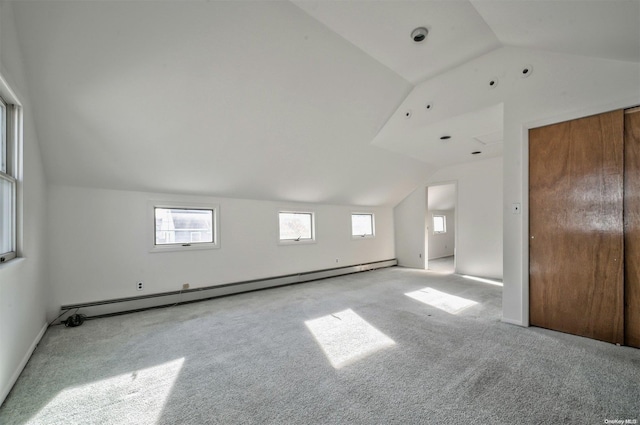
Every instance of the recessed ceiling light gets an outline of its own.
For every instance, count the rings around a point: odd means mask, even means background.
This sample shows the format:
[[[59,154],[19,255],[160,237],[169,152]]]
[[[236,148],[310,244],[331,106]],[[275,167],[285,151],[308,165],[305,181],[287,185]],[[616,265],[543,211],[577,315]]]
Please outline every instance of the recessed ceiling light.
[[[473,155],[477,155],[483,153],[480,151],[474,151],[470,153]]]
[[[449,135],[444,135],[440,137],[440,140],[447,140],[451,138],[451,136]]]
[[[416,43],[418,43],[423,42],[426,38],[428,33],[428,29],[424,27],[418,27],[412,31],[411,36],[412,40]]]

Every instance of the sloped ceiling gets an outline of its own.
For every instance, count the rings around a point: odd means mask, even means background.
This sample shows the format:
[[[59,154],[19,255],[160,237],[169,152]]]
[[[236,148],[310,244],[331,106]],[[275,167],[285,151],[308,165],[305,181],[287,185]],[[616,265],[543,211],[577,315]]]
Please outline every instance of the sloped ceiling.
[[[640,62],[640,3],[636,0],[589,0],[567,1],[550,0],[526,1],[503,1],[471,0],[472,4],[496,35],[500,42],[506,46],[529,48],[563,53],[624,61]]]
[[[369,145],[376,132],[412,88],[409,83],[288,2],[25,2],[13,3],[47,175],[53,183],[104,188],[202,194],[232,197],[364,205],[393,205],[430,171],[421,162]]]
[[[413,84],[418,83],[470,60],[501,46],[499,41],[491,29],[469,1],[346,1],[294,0],[295,4],[377,60],[382,63]],[[411,31],[418,27],[426,27],[430,32],[426,41],[420,44],[412,42],[410,38]]]
[[[503,152],[503,106],[499,98],[491,107],[470,111],[441,119],[433,118],[443,113],[422,88],[436,77],[453,72],[462,64],[502,48],[514,47],[622,61],[640,62],[640,0],[526,0],[416,1],[350,1],[294,0],[298,6],[352,43],[415,85],[414,90],[381,129],[372,142],[376,146],[409,156],[436,168],[501,156]],[[410,32],[421,25],[430,31],[424,43],[412,43]],[[486,99],[498,98],[496,92],[487,90]],[[422,100],[417,105],[414,97]],[[444,136],[451,136],[446,140],[440,140]]]
[[[31,1],[12,1],[46,173],[51,183],[128,190],[202,194],[243,198],[362,205],[395,205],[439,167],[471,160],[467,148],[459,152],[438,141],[426,150],[415,145],[417,137],[438,139],[446,127],[465,127],[465,141],[474,144],[477,135],[491,141],[492,148],[482,155],[501,156],[501,105],[419,129],[401,125],[385,129],[383,144],[374,142],[412,89],[439,74],[503,46],[511,45],[638,62],[640,54],[639,1],[408,1],[159,1]],[[431,30],[426,42],[418,46],[408,36],[417,25]]]

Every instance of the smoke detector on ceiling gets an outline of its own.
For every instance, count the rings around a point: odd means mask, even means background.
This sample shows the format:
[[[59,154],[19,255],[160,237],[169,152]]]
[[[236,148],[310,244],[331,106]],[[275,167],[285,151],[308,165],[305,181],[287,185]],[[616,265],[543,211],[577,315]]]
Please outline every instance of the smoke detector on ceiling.
[[[418,27],[412,31],[411,36],[412,40],[416,43],[420,43],[424,41],[426,38],[428,34],[428,29],[424,27]]]

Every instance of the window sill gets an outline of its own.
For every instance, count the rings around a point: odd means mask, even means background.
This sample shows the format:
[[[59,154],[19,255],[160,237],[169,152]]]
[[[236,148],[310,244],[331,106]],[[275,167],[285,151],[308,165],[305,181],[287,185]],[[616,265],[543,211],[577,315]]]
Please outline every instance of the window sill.
[[[316,240],[302,240],[298,241],[292,240],[280,240],[277,245],[285,246],[298,245],[302,245],[317,244]]]
[[[26,258],[22,257],[15,257],[10,260],[8,260],[2,263],[0,263],[0,271],[3,270],[16,266],[26,261]]]
[[[173,252],[199,251],[204,250],[214,250],[220,248],[220,244],[194,244],[189,246],[177,245],[167,245],[153,246],[149,251],[150,253]]]

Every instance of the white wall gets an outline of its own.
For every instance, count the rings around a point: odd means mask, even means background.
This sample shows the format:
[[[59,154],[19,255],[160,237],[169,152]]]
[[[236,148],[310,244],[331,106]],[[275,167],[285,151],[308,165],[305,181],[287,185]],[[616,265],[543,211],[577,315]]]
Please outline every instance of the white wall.
[[[428,259],[431,260],[454,255],[455,241],[455,210],[429,210],[427,213],[427,218],[428,222],[427,226],[428,242]],[[446,233],[433,234],[433,215],[445,215]]]
[[[417,189],[395,208],[396,231],[396,255],[401,266],[424,268],[420,263],[411,258],[413,253],[424,244],[425,216],[428,215],[428,228],[432,227],[424,200],[427,186],[445,182],[457,181],[457,205],[455,222],[456,240],[456,273],[502,279],[502,158],[492,158],[467,164],[445,167],[432,175],[423,187]]]
[[[426,228],[427,189],[423,186],[415,190],[394,208],[395,245],[396,251],[396,256],[399,266],[424,269],[426,264],[425,260]]]
[[[399,108],[419,109],[427,98],[437,106],[428,116],[435,122],[504,102],[504,177],[502,208],[504,216],[503,229],[503,246],[504,256],[503,321],[528,326],[528,129],[547,124],[640,104],[640,65],[635,63],[567,55],[516,48],[501,48],[417,86]],[[527,64],[533,65],[533,71],[528,78],[522,78],[520,71]],[[511,214],[512,203],[522,203],[521,214]],[[496,76],[500,82],[496,88],[489,89],[487,82]],[[459,227],[459,236],[465,231]],[[464,206],[459,204],[459,214]]]
[[[194,288],[390,259],[394,258],[393,212],[390,207],[371,208],[310,204],[296,204],[223,198],[199,197],[70,187],[50,186],[49,224],[50,228],[50,276],[53,292],[48,308],[50,316],[55,314],[61,305],[179,290],[185,282]],[[150,253],[153,225],[150,219],[150,201],[214,203],[220,206],[220,249],[198,251]],[[278,245],[277,213],[280,208],[315,211],[317,244]],[[375,214],[375,238],[351,238],[351,212],[370,212]],[[136,281],[144,281],[144,292],[135,291]]]
[[[45,266],[45,216],[47,208],[46,199],[46,186],[39,148],[33,124],[33,119],[29,105],[28,96],[10,3],[0,2],[0,73],[23,107],[24,119],[23,165],[22,174],[19,178],[18,220],[22,231],[19,235],[18,258],[0,266],[0,403],[4,400],[43,333],[46,325],[45,312],[45,302],[47,298]],[[5,89],[1,88],[3,97],[10,98]]]

